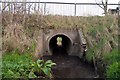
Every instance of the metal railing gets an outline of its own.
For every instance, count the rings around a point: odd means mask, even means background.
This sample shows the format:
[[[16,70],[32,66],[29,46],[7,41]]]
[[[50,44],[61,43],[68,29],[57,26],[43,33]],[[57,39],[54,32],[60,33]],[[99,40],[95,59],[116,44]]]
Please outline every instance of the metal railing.
[[[71,3],[55,2],[11,2],[7,1],[5,2],[1,2],[1,4],[0,2],[1,6],[0,8],[2,12],[9,11],[7,12],[16,13],[28,13],[26,14],[36,13],[46,15],[52,14],[53,15],[61,15],[76,16],[86,16],[99,15],[103,15],[104,12],[103,12],[102,8],[99,7],[98,5],[99,4],[94,3]],[[108,4],[108,9],[111,8],[111,9],[114,8],[114,11],[116,7],[118,7],[119,4]],[[104,4],[100,4],[99,5],[103,5]]]

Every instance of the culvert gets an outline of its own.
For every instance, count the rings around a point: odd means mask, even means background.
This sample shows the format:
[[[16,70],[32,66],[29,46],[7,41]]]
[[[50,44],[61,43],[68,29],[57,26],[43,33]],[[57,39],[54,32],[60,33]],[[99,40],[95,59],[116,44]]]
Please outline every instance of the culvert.
[[[57,34],[53,36],[52,36],[49,41],[49,52],[53,55],[69,55],[72,45],[72,42],[70,38],[64,34]],[[58,46],[57,43],[57,38],[60,37],[62,38],[62,46]]]
[[[35,56],[38,56],[40,58],[42,56],[52,56],[54,54],[60,54],[58,53],[63,54],[67,53],[69,56],[77,56],[81,58],[82,58],[84,54],[86,54],[87,49],[86,46],[86,41],[83,35],[81,30],[70,30],[66,29],[68,30],[62,29],[57,30],[51,29],[53,30],[40,31],[43,33],[41,33],[42,35],[38,37],[38,43],[39,43],[41,44],[37,44],[37,51],[36,49],[37,53],[36,51]],[[56,40],[57,42],[57,37],[62,37],[62,39],[63,45],[61,49],[58,48],[56,44],[57,43]]]

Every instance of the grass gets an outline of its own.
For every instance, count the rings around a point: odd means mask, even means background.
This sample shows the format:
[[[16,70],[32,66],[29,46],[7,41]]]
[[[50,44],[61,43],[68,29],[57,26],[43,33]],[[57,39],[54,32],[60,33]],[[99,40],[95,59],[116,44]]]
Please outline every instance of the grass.
[[[40,44],[41,43],[37,43],[33,44],[34,40],[37,40],[37,36],[38,38],[39,36],[39,31],[44,28],[45,29],[50,29],[48,28],[57,29],[61,28],[66,29],[71,29],[76,28],[76,26],[82,30],[87,42],[88,48],[88,52],[86,56],[86,57],[89,62],[93,61],[93,57],[101,57],[101,59],[104,57],[98,55],[100,55],[106,54],[107,53],[111,53],[109,48],[110,48],[114,51],[112,47],[109,45],[109,41],[115,42],[114,43],[115,47],[117,47],[118,39],[117,34],[118,28],[117,24],[118,24],[117,18],[113,16],[94,16],[84,17],[62,16],[58,15],[54,16],[50,15],[46,15],[46,16],[34,14],[35,15],[26,15],[26,20],[25,24],[22,24],[22,21],[24,21],[22,15],[18,17],[19,16],[13,16],[13,21],[13,22],[11,22],[15,24],[10,25],[10,15],[6,14],[3,14],[3,25],[2,23],[3,29],[3,49],[4,51],[8,51],[8,53],[11,47],[13,51],[16,47],[20,50],[19,51],[27,52],[25,50],[28,48],[30,48],[29,50],[34,53],[34,51],[37,45],[36,44]],[[112,61],[110,60],[113,58],[113,63],[115,59],[114,58],[117,58],[118,55],[117,54],[116,57],[110,57],[112,58],[110,59],[105,59],[106,62],[108,60],[108,63]],[[14,33],[14,29],[21,32],[13,34]],[[16,39],[15,35],[19,36],[20,34],[21,38],[17,37]],[[108,48],[106,50],[105,48],[106,44]],[[14,19],[19,19],[17,20],[14,21]],[[16,24],[20,24],[16,26],[15,26]],[[38,32],[36,34],[35,36],[35,32]],[[26,49],[25,45],[24,47],[25,44],[27,47]],[[115,54],[111,54],[115,56]],[[33,48],[31,46],[32,44]],[[19,41],[16,41],[17,40]]]
[[[107,63],[107,67],[106,72],[105,74],[107,78],[120,78],[120,74],[119,76],[120,72],[120,56],[118,52],[118,49],[113,49],[112,52],[105,55],[104,54],[104,58],[103,58],[106,63]]]
[[[86,58],[88,62],[92,62],[92,61],[94,54],[94,50],[91,48],[89,48],[87,53]]]
[[[106,74],[107,78],[113,78],[115,80],[119,80],[120,76],[120,60],[119,62],[115,62],[108,66],[107,71],[106,69]]]
[[[106,60],[106,63],[111,64],[115,62],[119,62],[120,60],[120,56],[118,52],[118,49],[113,49],[112,52],[105,54],[104,54],[103,58],[105,62]]]
[[[23,79],[30,78],[52,78],[52,72],[51,68],[55,65],[57,64],[54,63],[50,60],[46,61],[46,62],[42,60],[39,60],[39,59],[35,61],[33,59],[31,54],[27,53],[21,54],[16,50],[14,51],[13,51],[9,53],[4,54],[3,56],[2,67],[2,78],[25,78]]]
[[[22,25],[23,27],[24,33],[22,33],[27,35],[21,37],[27,37],[29,39],[35,39],[34,35],[35,31],[38,31],[43,28],[52,28],[57,29],[62,28],[69,29],[76,28],[76,26],[79,28],[81,28],[85,37],[92,36],[92,40],[96,40],[95,38],[98,34],[102,35],[100,36],[108,34],[105,30],[106,28],[110,28],[112,24],[114,26],[115,26],[116,23],[117,25],[117,20],[112,16],[103,17],[97,16],[81,17],[65,16],[61,16],[55,15],[57,16],[48,15],[46,16],[34,14],[35,15],[31,15],[27,16],[29,15],[26,16],[26,20],[25,24],[22,24],[18,22],[17,24]],[[6,19],[11,15],[5,15],[4,13],[3,21],[4,19],[2,26],[3,24],[3,31],[4,29],[4,28],[8,29],[6,25],[10,25],[5,23],[10,21]],[[23,18],[17,18],[17,19],[21,19],[20,20],[15,20],[18,21],[23,21],[21,20]],[[17,16],[13,16],[13,20],[14,18],[16,19],[16,17]],[[23,17],[21,16],[23,15],[19,16],[19,17]],[[21,26],[17,26],[15,27],[19,27]],[[20,34],[18,33],[18,35],[22,35]],[[114,30],[114,27],[113,28],[112,30]],[[8,32],[7,32],[7,33],[11,34]],[[9,37],[11,36],[9,35],[8,35]],[[107,37],[111,36],[110,34],[109,36]],[[8,31],[10,30],[5,30]],[[113,33],[109,33],[111,34]],[[4,36],[6,36],[5,34]],[[14,21],[13,22],[14,24]],[[116,29],[115,30],[116,32]],[[87,34],[88,33],[90,34]]]

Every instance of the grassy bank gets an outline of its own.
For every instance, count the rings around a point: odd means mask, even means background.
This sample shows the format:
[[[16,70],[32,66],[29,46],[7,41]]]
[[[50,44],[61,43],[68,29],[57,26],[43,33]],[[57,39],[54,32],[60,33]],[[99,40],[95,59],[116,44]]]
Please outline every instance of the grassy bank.
[[[3,22],[2,27],[3,25],[3,52],[8,52],[12,51],[17,48],[19,53],[24,53],[26,49],[32,50],[32,51],[33,54],[37,51],[35,46],[33,51],[31,45],[37,45],[39,41],[37,41],[40,33],[41,28],[42,29],[57,29],[61,28],[66,29],[72,29],[77,27],[77,28],[82,30],[84,36],[87,42],[87,45],[88,51],[86,55],[86,57],[87,61],[91,63],[92,62],[94,61],[100,63],[98,62],[102,61],[100,66],[103,66],[101,65],[106,64],[106,73],[108,77],[113,73],[108,71],[113,70],[114,66],[114,65],[119,66],[119,63],[117,60],[117,64],[115,60],[114,62],[114,58],[116,59],[116,58],[120,56],[115,54],[119,53],[116,50],[118,47],[118,28],[119,30],[118,24],[118,20],[117,16],[93,16],[85,17],[61,16],[57,15],[55,16],[49,15],[45,16],[36,14],[28,15],[27,15],[23,18],[24,15],[16,14],[11,15],[7,13],[4,13],[2,18]],[[115,56],[115,57],[109,57],[108,63],[105,55],[110,55]],[[112,63],[110,60],[113,60],[113,61]],[[115,67],[116,68],[120,69],[119,68],[119,67]],[[115,49],[116,52],[114,52]],[[109,62],[110,61],[110,64]]]

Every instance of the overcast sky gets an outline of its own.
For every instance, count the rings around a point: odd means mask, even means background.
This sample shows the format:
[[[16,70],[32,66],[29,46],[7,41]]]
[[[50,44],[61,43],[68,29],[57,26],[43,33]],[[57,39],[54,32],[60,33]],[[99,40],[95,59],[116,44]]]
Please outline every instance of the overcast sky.
[[[63,2],[76,3],[94,3],[95,1],[99,1],[98,2],[102,0],[26,0],[27,1],[36,1],[49,2]],[[118,3],[120,0],[108,0],[109,3]],[[25,1],[23,0],[0,0],[3,1]],[[104,1],[106,0],[103,0]]]
[[[94,0],[41,0],[39,1],[44,1],[48,2],[46,1],[53,2],[66,2],[79,3],[94,3],[96,1]],[[118,3],[120,0],[108,0],[109,3]],[[102,1],[100,0],[95,0],[98,1]],[[32,1],[34,1],[34,0],[30,0]],[[31,1],[29,0],[27,0],[29,1]],[[38,1],[40,0],[36,0]]]
[[[46,11],[47,13],[45,14],[51,14],[58,15],[56,14],[61,15],[74,15],[75,9],[74,11],[75,7],[74,5],[69,5],[63,4],[65,5],[57,4],[46,4]],[[81,16],[96,15],[102,15],[103,11],[98,5],[77,5],[77,8],[76,15]],[[58,2],[73,3],[95,3],[97,1],[98,3],[102,0],[25,0],[28,1],[36,1],[40,2],[38,1],[45,2]],[[120,0],[108,0],[108,3],[118,4],[118,3]],[[109,4],[108,9],[117,9],[115,8],[119,6],[116,5],[110,5]],[[25,1],[23,0],[1,0],[4,1]],[[41,4],[41,8],[44,8],[44,4]]]

